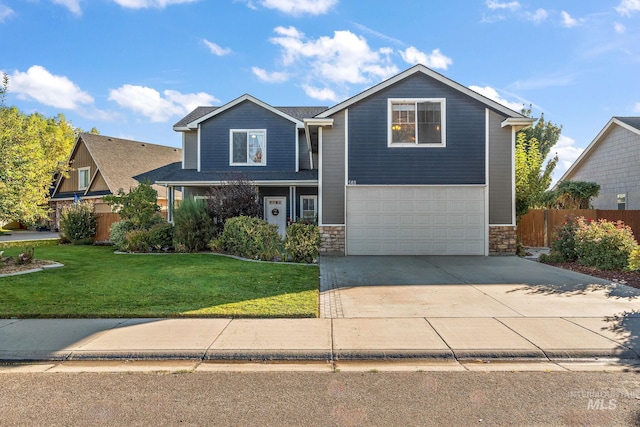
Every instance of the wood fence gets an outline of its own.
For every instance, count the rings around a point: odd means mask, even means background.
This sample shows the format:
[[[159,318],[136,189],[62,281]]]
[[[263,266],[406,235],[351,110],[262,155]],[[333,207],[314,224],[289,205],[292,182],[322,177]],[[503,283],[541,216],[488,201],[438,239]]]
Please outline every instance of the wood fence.
[[[551,209],[547,210],[531,210],[525,215],[521,219],[517,227],[517,235],[522,245],[530,247],[549,247],[553,239],[557,227],[562,225],[570,216],[577,217],[582,217],[595,220],[604,219],[611,221],[622,221],[632,229],[636,240],[640,240],[640,210],[554,210]]]
[[[109,240],[109,234],[110,228],[112,224],[121,220],[119,213],[96,213],[97,219],[96,235],[93,241],[101,242]],[[160,213],[166,220],[167,216],[167,211],[161,211]]]

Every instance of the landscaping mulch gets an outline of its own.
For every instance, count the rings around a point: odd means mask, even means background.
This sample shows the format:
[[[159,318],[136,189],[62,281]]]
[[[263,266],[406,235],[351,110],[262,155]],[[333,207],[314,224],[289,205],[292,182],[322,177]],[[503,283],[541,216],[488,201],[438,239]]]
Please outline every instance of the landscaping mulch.
[[[640,271],[605,270],[600,270],[594,267],[585,266],[577,262],[566,262],[562,263],[546,263],[548,264],[557,267],[577,272],[623,284],[629,286],[640,289]]]
[[[41,260],[35,259],[31,263],[19,265],[13,262],[1,263],[0,266],[0,275],[13,274],[25,271],[41,268],[42,266],[55,264],[54,261],[45,260]]]

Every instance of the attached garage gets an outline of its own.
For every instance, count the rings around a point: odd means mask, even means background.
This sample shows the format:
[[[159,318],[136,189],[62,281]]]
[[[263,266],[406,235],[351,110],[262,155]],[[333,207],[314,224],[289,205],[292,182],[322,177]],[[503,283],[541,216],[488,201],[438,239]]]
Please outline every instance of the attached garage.
[[[484,186],[348,186],[346,194],[346,255],[486,255],[487,245],[487,229]]]

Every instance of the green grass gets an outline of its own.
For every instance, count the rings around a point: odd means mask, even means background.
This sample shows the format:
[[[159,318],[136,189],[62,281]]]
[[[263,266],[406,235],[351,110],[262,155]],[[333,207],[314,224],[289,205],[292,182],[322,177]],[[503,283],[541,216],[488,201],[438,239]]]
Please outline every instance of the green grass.
[[[114,254],[111,246],[60,246],[44,243],[36,247],[35,258],[59,261],[64,267],[23,275],[0,278],[0,318],[102,317],[316,317],[318,312],[318,266],[311,266],[249,262],[210,254],[173,254],[151,255]],[[9,248],[0,246],[6,256],[17,255],[29,242]]]

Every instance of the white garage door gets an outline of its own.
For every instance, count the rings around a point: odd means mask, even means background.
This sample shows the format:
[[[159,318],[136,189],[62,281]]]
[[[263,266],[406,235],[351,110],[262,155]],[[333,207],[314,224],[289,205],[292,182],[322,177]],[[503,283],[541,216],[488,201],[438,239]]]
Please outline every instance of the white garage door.
[[[438,186],[354,186],[347,188],[347,221],[346,234],[348,255],[485,255],[486,242],[485,205],[485,187]]]

